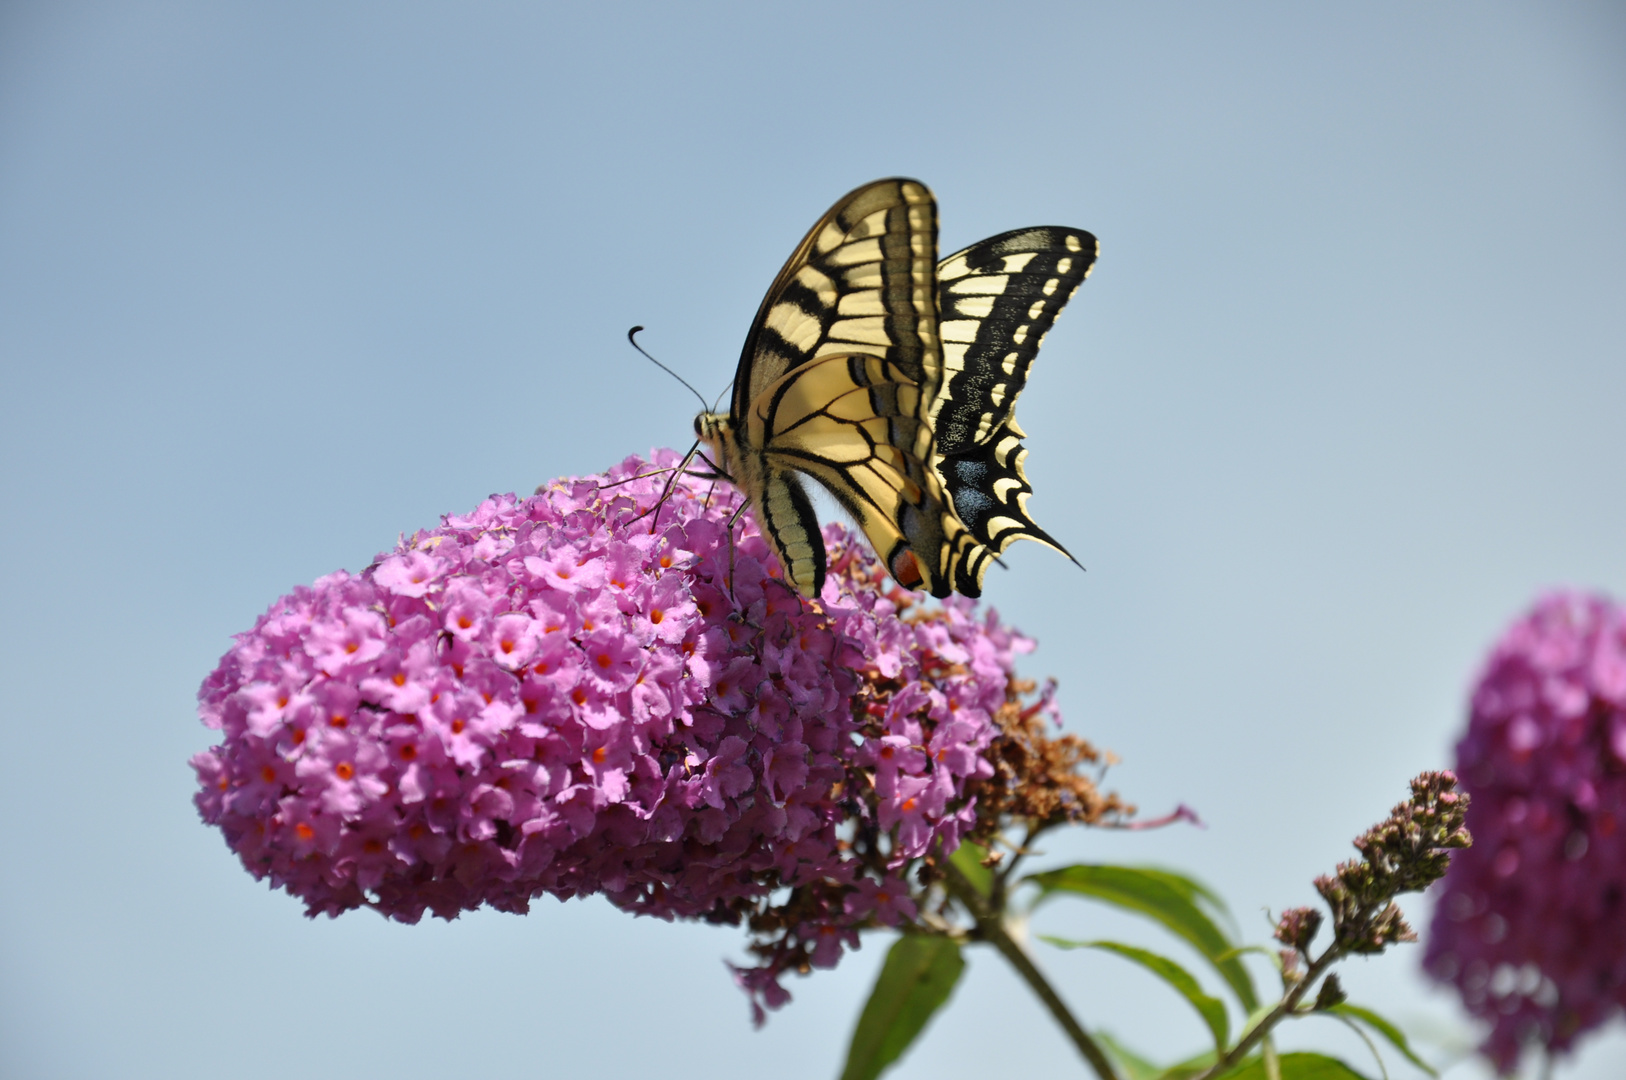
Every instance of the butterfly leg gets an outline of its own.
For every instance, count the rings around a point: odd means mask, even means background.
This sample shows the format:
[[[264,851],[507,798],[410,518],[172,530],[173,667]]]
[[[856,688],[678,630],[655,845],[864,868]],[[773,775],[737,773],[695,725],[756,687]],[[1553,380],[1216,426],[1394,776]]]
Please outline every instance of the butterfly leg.
[[[735,544],[734,539],[734,527],[749,506],[749,501],[742,501],[740,507],[731,515],[727,523],[727,529],[729,553],[729,566],[727,580],[727,589],[730,600],[738,608],[738,600],[734,593]]]
[[[605,490],[638,480],[654,476],[664,475],[674,470],[667,468],[665,469],[657,469],[625,478],[619,481],[596,485],[597,490]]]
[[[658,525],[659,513],[678,479],[699,451],[700,444],[698,439],[690,448],[679,465],[672,472],[659,498],[651,509],[632,519],[627,525],[634,524],[646,516],[655,515],[649,530],[650,534],[654,533]]]
[[[733,482],[734,478],[713,461],[702,451],[697,456],[711,471],[707,473],[691,473],[690,475],[704,479],[723,479]]]

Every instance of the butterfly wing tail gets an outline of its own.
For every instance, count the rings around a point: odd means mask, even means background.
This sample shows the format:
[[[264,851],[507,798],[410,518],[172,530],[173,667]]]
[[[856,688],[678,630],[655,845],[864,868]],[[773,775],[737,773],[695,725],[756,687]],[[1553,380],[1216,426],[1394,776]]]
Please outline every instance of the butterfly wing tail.
[[[1054,548],[1072,561],[1077,562],[1061,543],[1036,524],[1028,513],[1026,504],[1032,490],[1022,465],[1028,452],[1013,421],[1001,426],[988,441],[941,460],[937,467],[961,522],[988,557],[966,562],[958,570],[980,583],[989,562],[1018,539],[1030,539]]]

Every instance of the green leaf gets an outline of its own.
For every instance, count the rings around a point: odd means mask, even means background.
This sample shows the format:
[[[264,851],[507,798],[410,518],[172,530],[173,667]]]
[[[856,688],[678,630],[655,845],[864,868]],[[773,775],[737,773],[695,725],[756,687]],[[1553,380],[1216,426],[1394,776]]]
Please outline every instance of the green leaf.
[[[1243,945],[1232,948],[1215,959],[1225,960],[1248,954],[1257,954],[1264,957],[1280,972],[1282,965],[1280,950],[1257,945]]]
[[[1151,879],[1160,881],[1194,904],[1201,906],[1205,904],[1225,921],[1234,935],[1235,925],[1227,906],[1219,894],[1198,880],[1176,872],[1153,867],[1138,867],[1138,872]]]
[[[1296,1052],[1282,1055],[1278,1058],[1281,1080],[1370,1080],[1338,1059],[1316,1053]],[[1220,1080],[1265,1080],[1266,1072],[1262,1057],[1251,1057],[1233,1069],[1222,1074]]]
[[[1258,1000],[1249,974],[1234,951],[1238,947],[1205,910],[1199,900],[1224,912],[1213,892],[1191,879],[1167,871],[1123,866],[1082,864],[1030,876],[1026,880],[1038,884],[1042,891],[1039,902],[1061,893],[1087,896],[1151,918],[1195,947],[1214,966],[1247,1012],[1258,1008]]]
[[[1107,1033],[1098,1029],[1092,1033],[1092,1037],[1100,1044],[1117,1067],[1120,1075],[1126,1080],[1157,1080],[1166,1073],[1164,1067],[1155,1064],[1124,1045]]]
[[[1189,972],[1176,962],[1155,953],[1129,945],[1108,941],[1076,942],[1044,935],[1041,939],[1062,948],[1093,948],[1111,952],[1139,964],[1162,979],[1184,997],[1200,1015],[1210,1031],[1215,1043],[1216,1053],[1223,1054],[1227,1048],[1229,1020],[1224,1003],[1219,999],[1206,994],[1201,985]]]
[[[1372,1010],[1346,1002],[1332,1007],[1326,1011],[1364,1024],[1383,1036],[1408,1060],[1431,1076],[1438,1076],[1438,1072],[1415,1054],[1409,1045],[1404,1033],[1395,1025]]]
[[[969,842],[962,842],[950,857],[950,862],[968,880],[981,896],[986,897],[990,894],[994,878],[991,870],[983,866],[981,861],[988,855],[988,850],[979,845]]]
[[[1213,1052],[1206,1052],[1199,1056],[1169,1067],[1166,1071],[1162,1073],[1158,1080],[1189,1080],[1204,1073],[1216,1061]]]
[[[853,1034],[841,1080],[873,1080],[904,1054],[937,1010],[948,1000],[965,966],[958,944],[947,938],[905,934],[891,948]]]
[[[1206,1051],[1171,1066],[1157,1065],[1133,1051],[1104,1031],[1098,1029],[1091,1035],[1106,1051],[1108,1055],[1118,1067],[1118,1071],[1125,1080],[1189,1080],[1207,1070],[1216,1059],[1213,1051]]]

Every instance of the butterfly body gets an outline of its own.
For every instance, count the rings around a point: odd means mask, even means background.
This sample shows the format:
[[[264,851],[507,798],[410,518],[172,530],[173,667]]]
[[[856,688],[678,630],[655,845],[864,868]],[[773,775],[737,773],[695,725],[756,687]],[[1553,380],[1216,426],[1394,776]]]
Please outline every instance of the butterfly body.
[[[919,181],[895,178],[864,185],[837,202],[805,237],[768,290],[745,343],[728,413],[700,413],[694,427],[719,470],[744,494],[765,538],[778,554],[788,581],[805,596],[817,597],[825,577],[825,555],[816,515],[798,473],[815,478],[851,514],[896,580],[906,587],[977,596],[987,564],[1017,537],[1034,538],[1066,552],[1026,516],[1021,432],[1010,414],[1039,341],[1094,259],[1094,238],[1076,230],[1020,230],[976,244],[937,265],[935,200]]]

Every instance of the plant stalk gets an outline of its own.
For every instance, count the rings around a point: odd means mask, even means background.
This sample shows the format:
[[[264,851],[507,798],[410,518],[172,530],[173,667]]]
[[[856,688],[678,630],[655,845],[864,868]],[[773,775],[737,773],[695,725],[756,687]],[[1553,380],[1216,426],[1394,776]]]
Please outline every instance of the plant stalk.
[[[1112,1064],[1100,1047],[1081,1026],[1023,948],[1011,937],[1005,927],[1002,913],[991,909],[979,892],[952,864],[945,859],[941,865],[950,891],[968,910],[976,921],[978,936],[993,945],[1012,965],[1047,1008],[1101,1080],[1119,1080]]]
[[[1267,1037],[1271,1030],[1283,1017],[1295,1012],[1299,1003],[1320,978],[1344,953],[1334,944],[1328,947],[1321,957],[1310,964],[1303,979],[1292,988],[1275,1007],[1267,1014],[1228,1052],[1193,1080],[1207,1080],[1235,1066],[1261,1040]]]

